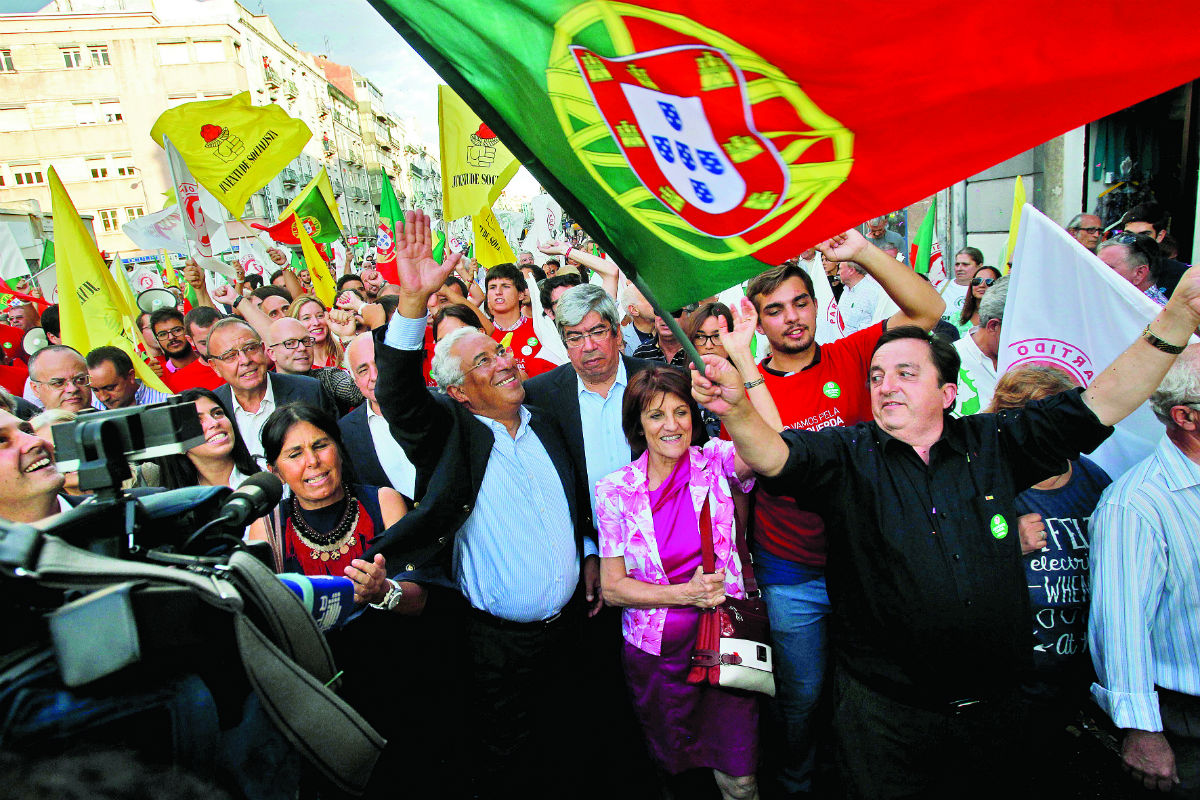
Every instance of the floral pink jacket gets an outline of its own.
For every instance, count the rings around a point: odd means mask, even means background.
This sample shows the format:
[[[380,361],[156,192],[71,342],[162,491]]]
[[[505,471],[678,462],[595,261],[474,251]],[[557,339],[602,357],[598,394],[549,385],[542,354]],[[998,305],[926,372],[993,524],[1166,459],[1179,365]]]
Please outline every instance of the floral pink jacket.
[[[669,583],[661,561],[653,528],[653,520],[647,485],[647,453],[596,484],[596,516],[601,557],[624,557],[629,578],[662,586]],[[735,597],[745,597],[740,560],[733,544],[734,507],[730,491],[730,479],[746,493],[753,488],[753,479],[743,483],[736,478],[733,442],[713,439],[702,448],[690,447],[690,480],[692,500],[698,517],[703,499],[708,494],[711,512],[716,567],[726,569],[726,594]],[[652,655],[661,655],[661,638],[667,615],[667,608],[638,609],[626,608],[622,618],[623,636],[630,644]]]

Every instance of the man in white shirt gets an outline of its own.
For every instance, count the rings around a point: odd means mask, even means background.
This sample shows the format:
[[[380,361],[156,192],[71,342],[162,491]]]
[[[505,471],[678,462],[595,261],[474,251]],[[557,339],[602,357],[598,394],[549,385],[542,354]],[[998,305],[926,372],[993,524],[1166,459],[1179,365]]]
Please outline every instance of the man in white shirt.
[[[997,372],[999,344],[1005,304],[1007,299],[1008,276],[998,278],[986,292],[979,305],[980,325],[953,344],[961,359],[958,381],[958,392],[953,412],[954,416],[964,416],[986,411],[990,405],[999,377]]]
[[[355,383],[367,401],[339,420],[344,444],[361,482],[370,485],[389,486],[401,493],[410,504],[415,500],[416,469],[391,434],[387,422],[381,414],[375,393],[375,387],[378,377],[373,338],[369,332],[357,336],[346,349],[347,362]]]
[[[871,326],[874,322],[875,310],[883,294],[882,288],[874,278],[867,274],[865,268],[853,261],[841,261],[838,265],[838,276],[845,288],[837,303],[844,323],[844,334],[848,335]]]

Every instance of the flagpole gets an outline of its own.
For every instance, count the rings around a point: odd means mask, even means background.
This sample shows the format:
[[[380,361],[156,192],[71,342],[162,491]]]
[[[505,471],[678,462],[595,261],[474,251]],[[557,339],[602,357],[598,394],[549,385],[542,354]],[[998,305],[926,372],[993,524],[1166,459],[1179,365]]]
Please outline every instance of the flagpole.
[[[690,360],[703,375],[705,365],[691,340],[683,331],[679,323],[671,313],[663,308],[652,292],[639,275],[631,269],[625,276],[631,280],[654,309],[656,313],[673,333]]]

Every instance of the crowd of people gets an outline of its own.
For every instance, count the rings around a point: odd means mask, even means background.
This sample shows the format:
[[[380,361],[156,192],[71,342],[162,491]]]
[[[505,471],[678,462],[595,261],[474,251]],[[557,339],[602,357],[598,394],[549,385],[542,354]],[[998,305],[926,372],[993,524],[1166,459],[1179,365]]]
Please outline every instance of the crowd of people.
[[[941,288],[895,257],[905,242],[878,217],[752,278],[737,297],[709,298],[662,316],[610,260],[560,241],[541,246],[543,266],[530,254],[486,270],[455,253],[435,261],[429,218],[408,211],[390,283],[378,269],[342,264],[334,303],[327,307],[280,250],[271,251],[278,271],[212,289],[194,262],[183,271],[198,304],[161,308],[138,319],[146,362],[170,392],[196,404],[204,442],[138,466],[130,486],[237,486],[261,469],[275,473],[287,488],[280,505],[245,529],[246,541],[267,541],[277,571],[350,577],[363,612],[330,636],[350,701],[389,737],[372,796],[418,786],[426,796],[817,797],[953,797],[989,789],[1074,797],[1086,785],[1123,797],[1142,788],[1200,798],[1200,346],[1185,346],[1200,322],[1200,276],[1162,248],[1168,225],[1160,208],[1138,207],[1106,239],[1098,217],[1080,214],[1065,226],[1073,237],[1162,308],[1140,337],[1086,388],[1048,364],[997,372],[1009,277],[972,246],[960,249]],[[10,521],[39,521],[80,501],[78,483],[55,468],[50,427],[93,411],[152,404],[168,397],[139,380],[128,351],[106,346],[84,354],[62,343],[56,307],[15,304],[7,321],[21,332],[43,328],[48,345],[7,359],[28,373],[0,395],[0,501]],[[693,653],[704,615],[728,601],[762,594],[771,626],[774,697],[695,681]],[[1147,398],[1166,433],[1151,455],[1123,475],[1109,475],[1086,456]],[[818,288],[840,298],[842,335],[818,344]],[[682,333],[703,359],[691,365]]]

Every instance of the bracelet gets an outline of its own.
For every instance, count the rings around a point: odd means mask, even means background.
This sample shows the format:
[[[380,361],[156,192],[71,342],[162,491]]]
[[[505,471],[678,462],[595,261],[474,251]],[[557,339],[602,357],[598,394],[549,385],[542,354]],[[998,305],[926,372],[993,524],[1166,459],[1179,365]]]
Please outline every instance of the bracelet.
[[[1180,355],[1184,350],[1187,345],[1174,345],[1167,342],[1153,333],[1148,323],[1140,336],[1157,349],[1163,352],[1173,355]]]
[[[245,296],[240,294],[231,302],[231,306],[235,311],[237,308],[239,303],[245,300]]]
[[[744,383],[744,388],[747,390],[751,389],[763,384],[766,379],[760,376],[755,380],[750,381]]]
[[[570,258],[569,257],[569,255],[572,249],[569,245],[563,255],[564,259]]]

